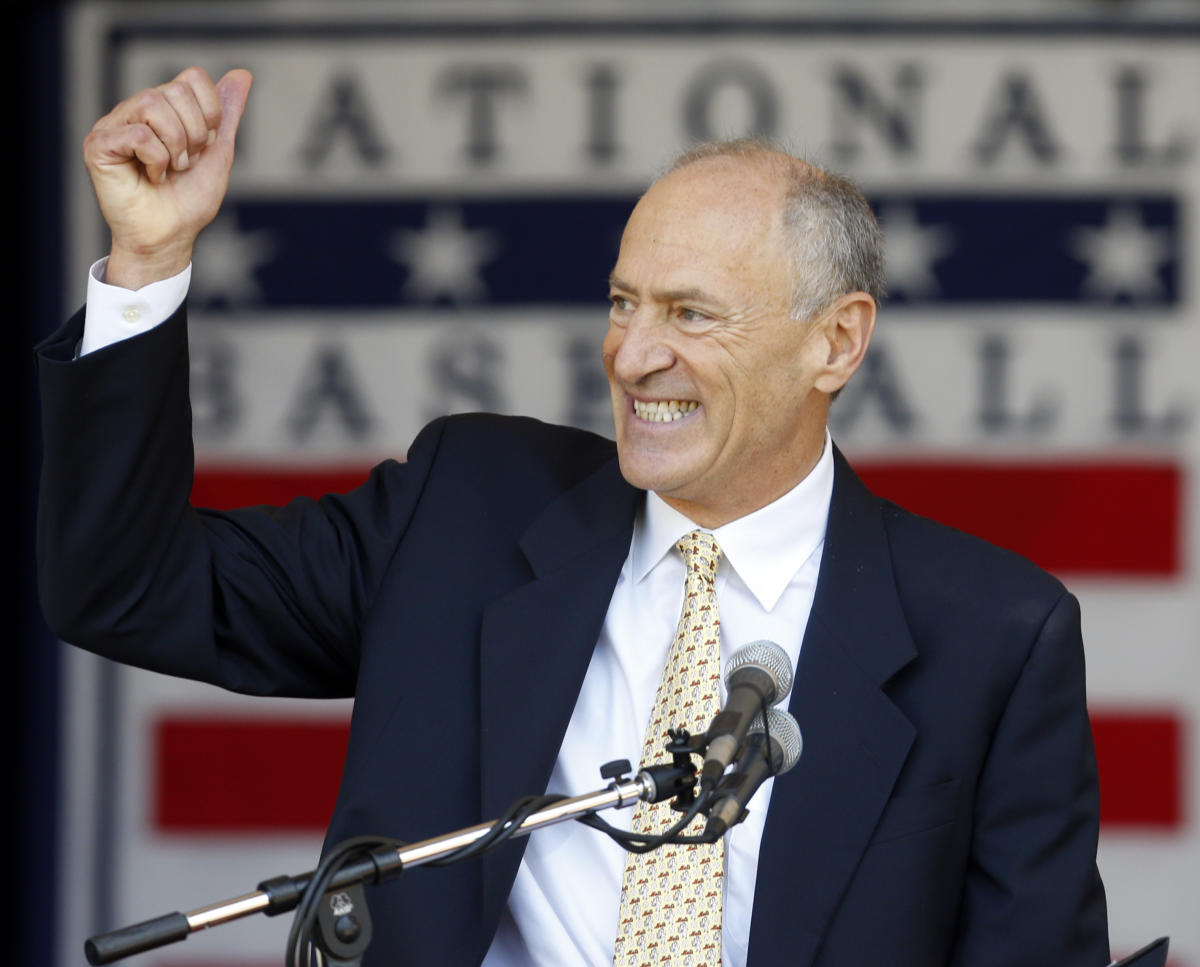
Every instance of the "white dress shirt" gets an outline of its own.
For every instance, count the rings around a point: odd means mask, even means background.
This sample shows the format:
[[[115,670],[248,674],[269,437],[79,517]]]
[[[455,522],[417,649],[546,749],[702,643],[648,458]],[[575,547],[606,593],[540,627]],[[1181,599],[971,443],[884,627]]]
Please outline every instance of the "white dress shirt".
[[[598,767],[614,759],[629,759],[636,767],[653,701],[683,604],[684,564],[674,543],[697,526],[650,492],[636,522],[628,555],[621,571],[548,786],[550,792],[572,796],[603,787]],[[832,448],[827,430],[822,455],[813,470],[788,493],[764,508],[712,531],[723,552],[716,583],[724,660],[743,644],[765,638],[780,645],[796,665],[815,593],[833,484]],[[485,960],[485,967],[558,967],[611,965],[617,923],[625,850],[598,831],[568,821],[531,835],[499,928]],[[81,355],[145,331],[165,320],[185,298],[191,270],[133,292],[103,283],[106,259],[91,266]],[[747,819],[727,833],[723,936],[723,967],[743,967],[746,961],[759,851],[773,780],[767,780],[751,800]],[[603,815],[613,825],[628,829],[632,807]]]

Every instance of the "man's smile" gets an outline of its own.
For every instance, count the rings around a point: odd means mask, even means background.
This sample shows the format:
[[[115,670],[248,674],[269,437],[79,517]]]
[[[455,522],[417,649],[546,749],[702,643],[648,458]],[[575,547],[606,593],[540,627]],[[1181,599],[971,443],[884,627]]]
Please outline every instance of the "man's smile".
[[[682,419],[698,407],[699,403],[693,400],[668,400],[644,401],[633,399],[633,410],[636,417],[641,420],[649,422],[671,422]]]

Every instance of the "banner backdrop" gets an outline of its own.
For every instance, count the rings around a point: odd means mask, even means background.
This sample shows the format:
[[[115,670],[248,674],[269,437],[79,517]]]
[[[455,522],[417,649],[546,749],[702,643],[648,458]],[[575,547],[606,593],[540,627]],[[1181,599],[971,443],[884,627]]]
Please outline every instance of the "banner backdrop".
[[[606,282],[626,215],[658,167],[694,138],[765,133],[860,181],[886,227],[889,296],[867,365],[834,406],[833,433],[877,493],[1026,554],[1061,577],[1083,601],[1091,707],[1101,763],[1104,825],[1101,855],[1116,954],[1169,932],[1176,967],[1200,967],[1197,723],[1200,719],[1200,603],[1197,575],[1199,268],[1195,221],[1200,192],[1198,22],[903,17],[904,4],[879,5],[879,20],[753,14],[647,19],[555,12],[547,5],[430,8],[147,4],[75,7],[68,22],[69,145],[120,98],[198,63],[215,75],[240,65],[256,74],[227,202],[198,247],[190,299],[198,504],[230,506],[354,486],[378,458],[403,455],[416,430],[436,414],[469,409],[521,413],[611,433],[599,347],[606,324]],[[313,866],[337,785],[349,707],[249,699],[113,666],[72,651],[66,664],[61,963],[77,965],[86,934],[247,892],[267,876]],[[287,923],[257,919],[200,935],[138,963],[240,967],[278,962]],[[68,291],[82,297],[86,268],[108,244],[85,178],[69,167]]]

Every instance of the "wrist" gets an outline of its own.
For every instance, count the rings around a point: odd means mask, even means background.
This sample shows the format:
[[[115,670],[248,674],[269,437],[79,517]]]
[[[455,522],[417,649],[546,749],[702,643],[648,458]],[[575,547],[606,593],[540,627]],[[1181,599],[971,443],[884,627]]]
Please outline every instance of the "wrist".
[[[137,252],[122,247],[114,242],[108,258],[104,280],[107,284],[135,291],[155,282],[173,277],[188,267],[192,258],[192,247],[191,243],[153,252]]]

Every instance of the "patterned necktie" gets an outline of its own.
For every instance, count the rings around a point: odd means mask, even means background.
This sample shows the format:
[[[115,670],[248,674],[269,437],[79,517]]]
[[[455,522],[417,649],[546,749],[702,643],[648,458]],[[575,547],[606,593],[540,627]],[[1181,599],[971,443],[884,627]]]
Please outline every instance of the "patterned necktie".
[[[724,842],[704,845],[666,845],[644,854],[627,853],[614,958],[615,967],[645,967],[662,964],[721,965],[721,946]],[[711,534],[693,530],[676,544],[684,556],[686,572],[683,608],[652,709],[641,760],[642,766],[667,761],[668,728],[683,727],[694,733],[706,731],[720,704],[720,624],[714,587],[721,551]],[[634,832],[661,833],[681,818],[668,801],[656,804],[640,801],[635,808],[631,826]],[[685,832],[701,833],[706,818],[699,816]]]

